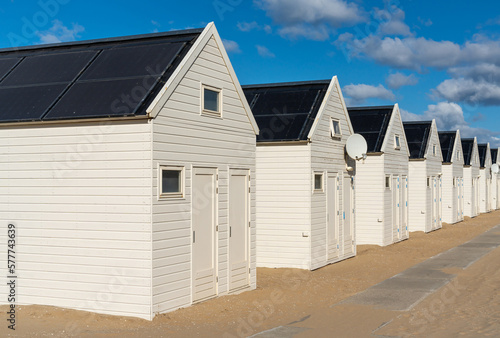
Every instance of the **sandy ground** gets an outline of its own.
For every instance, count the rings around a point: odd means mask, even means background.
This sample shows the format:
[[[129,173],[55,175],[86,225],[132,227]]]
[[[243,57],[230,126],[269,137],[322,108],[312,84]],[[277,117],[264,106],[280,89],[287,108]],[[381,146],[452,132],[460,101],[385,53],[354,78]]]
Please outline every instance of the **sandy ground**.
[[[386,247],[370,246],[358,246],[358,255],[354,258],[322,268],[312,272],[295,269],[258,269],[258,289],[236,295],[222,297],[156,317],[152,322],[132,318],[101,315],[44,306],[20,306],[18,314],[18,327],[14,335],[4,323],[0,327],[0,336],[39,337],[47,336],[112,337],[230,337],[248,336],[281,325],[285,325],[330,308],[329,307],[414,265],[471,239],[500,223],[500,210],[452,225],[444,225],[443,229],[427,234],[419,232],[411,233],[409,240]],[[432,318],[445,318],[450,326],[457,327],[456,333],[487,332],[500,332],[498,327],[500,298],[500,250],[495,250],[497,254],[495,263],[493,252],[483,259],[493,259],[492,265],[476,264],[459,274],[458,280],[470,289],[462,293],[459,301],[453,307],[449,307]],[[429,300],[426,300],[385,327],[389,335],[420,334],[420,326],[414,325],[416,311]],[[367,310],[365,318],[360,308],[352,308],[353,313],[365,325],[389,315],[382,310],[374,314]],[[440,320],[426,318],[430,332],[439,332]],[[350,323],[346,320],[346,325],[338,325],[338,336],[349,336]],[[474,328],[466,327],[464,319],[475,314]],[[0,312],[5,313],[6,307],[1,305]],[[488,296],[495,296],[495,301],[490,302]],[[345,317],[350,318],[347,311]]]

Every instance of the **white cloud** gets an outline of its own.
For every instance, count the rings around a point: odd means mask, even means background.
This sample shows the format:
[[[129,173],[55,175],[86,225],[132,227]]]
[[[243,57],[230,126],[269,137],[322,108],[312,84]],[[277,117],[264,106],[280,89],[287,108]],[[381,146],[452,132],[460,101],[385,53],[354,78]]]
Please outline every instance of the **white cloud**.
[[[401,110],[403,121],[409,121],[428,120],[435,119],[439,131],[451,131],[460,130],[461,136],[465,138],[477,137],[479,142],[490,142],[491,145],[496,146],[500,146],[500,133],[491,131],[486,129],[473,127],[465,120],[463,110],[461,106],[452,102],[439,102],[439,103],[429,105],[426,111],[421,115],[415,114]]]
[[[356,3],[350,2],[343,0],[297,0],[293,1],[287,0],[253,0],[257,5],[265,11],[268,16],[272,18],[275,23],[282,26],[280,30],[281,36],[293,39],[303,37],[318,40],[324,40],[328,38],[332,30],[339,27],[350,26],[354,25],[365,20],[365,15]]]
[[[241,51],[238,43],[234,41],[225,39],[222,39],[223,44],[225,48],[228,53],[241,53]]]
[[[256,46],[259,55],[262,57],[267,58],[274,58],[275,56],[275,54],[270,51],[267,47],[259,45]]]
[[[379,34],[384,36],[387,35],[392,35],[407,36],[412,35],[409,26],[404,22],[405,16],[405,12],[395,6],[392,6],[388,9],[376,9],[374,13],[374,19],[381,21],[379,28]]]
[[[382,85],[375,86],[364,84],[351,84],[343,87],[343,92],[350,105],[354,105],[361,104],[367,99],[372,98],[376,98],[386,100],[395,101],[395,95],[391,91],[387,89]]]
[[[40,31],[36,33],[40,39],[39,43],[44,44],[58,43],[62,42],[75,41],[79,37],[79,33],[83,32],[85,30],[83,26],[73,23],[70,29],[62,23],[62,22],[58,20],[54,20],[52,27],[45,31]]]
[[[237,26],[239,30],[245,32],[249,32],[255,30],[262,30],[266,32],[268,34],[272,33],[272,29],[270,25],[261,25],[259,24],[255,21],[251,22],[238,22]]]
[[[442,82],[433,92],[438,96],[451,101],[462,102],[473,105],[484,105],[488,106],[493,105],[500,105],[500,87],[498,84],[489,82],[482,80],[477,81],[472,79],[459,78],[457,79],[449,79]]]
[[[402,73],[398,72],[391,74],[386,78],[386,82],[389,88],[394,89],[398,89],[404,86],[410,86],[418,84],[418,80],[414,74],[406,75]]]

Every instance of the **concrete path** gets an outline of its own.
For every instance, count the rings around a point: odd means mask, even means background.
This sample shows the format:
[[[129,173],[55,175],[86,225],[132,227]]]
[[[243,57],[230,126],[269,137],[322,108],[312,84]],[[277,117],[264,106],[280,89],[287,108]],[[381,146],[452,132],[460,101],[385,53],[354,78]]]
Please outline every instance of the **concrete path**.
[[[464,270],[495,249],[500,247],[500,224],[468,242],[433,257],[402,272],[370,288],[328,308],[284,326],[277,327],[252,336],[261,338],[322,336],[333,335],[337,332],[352,332],[352,336],[363,336],[382,337],[376,333],[404,311],[409,311],[427,297],[450,283],[457,275],[451,272]],[[347,327],[348,331],[339,330],[342,327]]]

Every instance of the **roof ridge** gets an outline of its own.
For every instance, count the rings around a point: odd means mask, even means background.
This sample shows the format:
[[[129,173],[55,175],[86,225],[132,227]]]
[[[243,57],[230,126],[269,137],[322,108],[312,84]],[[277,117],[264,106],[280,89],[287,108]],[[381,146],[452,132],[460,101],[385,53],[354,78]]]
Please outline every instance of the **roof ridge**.
[[[87,40],[83,40],[59,43],[26,46],[16,47],[0,48],[0,54],[4,53],[20,51],[27,51],[45,49],[49,49],[62,47],[81,46],[79,45],[96,44],[109,43],[127,41],[152,39],[162,37],[173,37],[178,36],[199,34],[203,32],[204,28],[200,28],[198,29],[194,29],[180,30],[164,32],[143,34],[123,36],[107,38],[103,38]]]
[[[306,85],[318,85],[320,84],[325,85],[330,84],[332,80],[330,79],[328,80],[316,80],[308,81],[288,82],[276,83],[254,84],[244,85],[240,86],[244,89],[259,88],[285,87],[299,86]]]

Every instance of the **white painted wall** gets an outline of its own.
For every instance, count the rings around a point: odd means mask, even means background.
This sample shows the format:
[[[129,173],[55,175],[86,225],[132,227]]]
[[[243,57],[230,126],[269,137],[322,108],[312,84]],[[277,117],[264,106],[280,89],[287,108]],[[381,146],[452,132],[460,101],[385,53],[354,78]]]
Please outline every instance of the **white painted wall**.
[[[231,75],[216,39],[212,36],[199,56],[180,82],[153,122],[153,185],[152,189],[153,201],[152,215],[153,219],[153,313],[162,313],[192,304],[191,289],[191,245],[192,241],[191,220],[192,201],[191,197],[192,167],[216,168],[218,172],[218,224],[219,228],[217,246],[218,296],[228,293],[228,191],[229,169],[248,169],[251,173],[251,199],[250,288],[256,288],[256,259],[255,222],[256,216],[255,183],[255,135],[242,102],[237,90],[237,85]],[[184,199],[174,201],[158,200],[158,165],[181,166],[185,168],[185,179],[186,191]],[[200,116],[200,110],[202,84],[222,89],[223,118]]]
[[[308,144],[300,145],[257,146],[256,164],[257,184],[256,188],[257,250],[257,266],[262,267],[292,267],[306,269],[311,269],[311,249],[310,245],[311,217],[312,176],[311,169],[311,150]]]
[[[0,246],[6,248],[6,228],[9,221],[17,226],[17,247],[18,304],[31,304],[48,305],[109,314],[151,318],[151,204],[151,125],[145,122],[112,122],[22,127],[0,127],[0,217],[1,221]],[[6,294],[5,255],[0,255],[1,272],[0,291]]]

